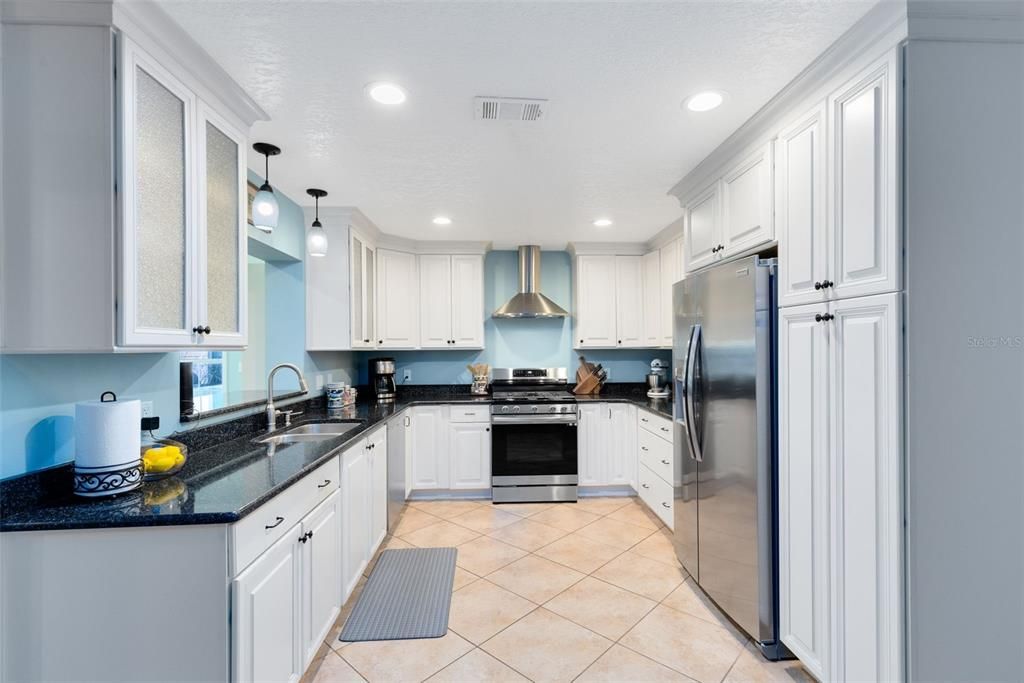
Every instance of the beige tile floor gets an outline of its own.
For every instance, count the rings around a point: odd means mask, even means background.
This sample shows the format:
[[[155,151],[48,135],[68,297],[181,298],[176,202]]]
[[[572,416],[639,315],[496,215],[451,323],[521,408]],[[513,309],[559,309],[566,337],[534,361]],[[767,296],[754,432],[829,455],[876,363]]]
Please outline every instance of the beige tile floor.
[[[336,640],[366,580],[360,582],[302,680],[306,683],[362,681],[582,681],[785,682],[813,680],[797,662],[770,663],[762,659],[753,646],[698,590],[675,558],[668,530],[634,498],[591,498],[572,504],[491,505],[489,501],[448,501],[410,502],[396,531],[381,548],[456,546],[459,550],[447,636],[438,639],[345,643]]]

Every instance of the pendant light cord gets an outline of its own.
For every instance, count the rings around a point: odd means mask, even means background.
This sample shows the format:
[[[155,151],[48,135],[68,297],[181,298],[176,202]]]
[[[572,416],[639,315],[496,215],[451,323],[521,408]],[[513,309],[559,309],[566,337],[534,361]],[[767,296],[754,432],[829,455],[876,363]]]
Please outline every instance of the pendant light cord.
[[[265,183],[269,184],[269,154],[265,154],[265,177],[264,179]]]

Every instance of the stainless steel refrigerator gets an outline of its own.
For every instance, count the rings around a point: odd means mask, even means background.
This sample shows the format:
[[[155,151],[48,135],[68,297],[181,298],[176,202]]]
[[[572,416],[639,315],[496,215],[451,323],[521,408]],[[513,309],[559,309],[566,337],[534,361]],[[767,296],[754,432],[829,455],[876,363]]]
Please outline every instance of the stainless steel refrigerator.
[[[753,256],[722,264],[688,276],[673,286],[673,375],[675,403],[675,465],[674,542],[680,561],[707,595],[758,643],[767,658],[790,657],[778,640],[776,409],[776,309],[775,286],[776,260]]]

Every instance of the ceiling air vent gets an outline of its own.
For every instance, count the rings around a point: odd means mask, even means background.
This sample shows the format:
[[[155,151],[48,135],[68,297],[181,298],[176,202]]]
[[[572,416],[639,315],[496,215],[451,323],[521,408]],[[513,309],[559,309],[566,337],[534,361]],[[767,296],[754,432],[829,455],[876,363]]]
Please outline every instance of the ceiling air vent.
[[[505,121],[528,122],[540,121],[546,116],[549,101],[544,99],[514,98],[502,97],[474,97],[474,119],[488,121]]]

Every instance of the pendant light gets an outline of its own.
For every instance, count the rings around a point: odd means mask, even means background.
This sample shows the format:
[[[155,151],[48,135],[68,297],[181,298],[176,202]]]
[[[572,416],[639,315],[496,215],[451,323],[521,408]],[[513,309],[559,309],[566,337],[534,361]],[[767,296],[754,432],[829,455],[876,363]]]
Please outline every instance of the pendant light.
[[[252,201],[252,214],[254,227],[270,234],[278,224],[279,212],[279,205],[269,181],[269,157],[280,154],[280,148],[270,143],[259,142],[252,145],[256,152],[265,156],[265,170],[264,181]]]
[[[308,255],[316,257],[321,257],[326,255],[328,246],[328,241],[326,233],[318,217],[318,204],[319,198],[327,196],[327,192],[320,189],[311,188],[306,190],[307,194],[315,198],[315,218],[310,229],[307,234],[306,241]]]

